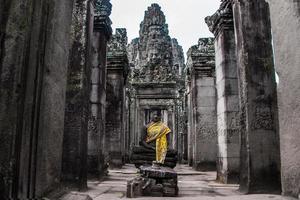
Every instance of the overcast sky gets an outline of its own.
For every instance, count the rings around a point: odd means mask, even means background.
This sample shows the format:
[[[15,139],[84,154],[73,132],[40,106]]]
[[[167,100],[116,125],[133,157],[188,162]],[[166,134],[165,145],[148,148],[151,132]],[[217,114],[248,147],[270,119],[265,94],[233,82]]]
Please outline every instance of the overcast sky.
[[[139,26],[144,17],[144,11],[153,3],[158,3],[161,7],[166,16],[166,20],[169,25],[170,37],[178,39],[180,45],[182,45],[185,53],[193,45],[197,44],[199,37],[211,37],[213,36],[209,31],[207,26],[204,21],[205,16],[211,15],[219,8],[220,0],[110,0],[113,5],[111,18],[113,22],[113,28],[126,28],[128,33],[129,43],[134,38],[139,37]]]

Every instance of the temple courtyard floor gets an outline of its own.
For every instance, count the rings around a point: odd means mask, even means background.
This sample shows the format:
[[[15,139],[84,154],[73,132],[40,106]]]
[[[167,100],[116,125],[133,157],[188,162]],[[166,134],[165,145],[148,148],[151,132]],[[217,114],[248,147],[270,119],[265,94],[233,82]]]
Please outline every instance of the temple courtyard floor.
[[[175,169],[178,174],[179,196],[175,198],[169,197],[148,197],[136,198],[142,200],[159,199],[202,200],[247,200],[292,200],[293,198],[284,197],[279,195],[268,194],[254,195],[243,195],[238,192],[238,185],[227,184],[221,184],[215,181],[216,177],[216,172],[199,172],[186,165],[178,165]],[[136,168],[132,165],[125,165],[122,169],[114,170],[110,170],[107,178],[101,182],[97,181],[88,181],[88,190],[85,192],[71,192],[71,194],[64,196],[63,200],[70,200],[85,199],[84,196],[89,195],[94,200],[109,200],[126,199],[126,187],[127,181],[134,178],[137,174]]]

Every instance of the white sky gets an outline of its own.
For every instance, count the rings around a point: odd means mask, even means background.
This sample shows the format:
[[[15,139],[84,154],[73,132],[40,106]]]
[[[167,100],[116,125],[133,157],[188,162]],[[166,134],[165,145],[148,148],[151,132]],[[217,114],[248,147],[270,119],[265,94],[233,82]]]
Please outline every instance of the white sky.
[[[139,37],[139,26],[144,17],[145,10],[153,3],[158,3],[162,8],[162,10],[166,16],[166,20],[169,26],[170,37],[178,39],[180,45],[183,46],[184,52],[186,55],[187,50],[193,45],[197,44],[199,37],[212,37],[212,35],[204,21],[204,17],[211,15],[219,8],[220,0],[111,0],[112,5],[113,5],[111,18],[113,23],[113,29],[118,28],[126,28],[127,30],[129,42],[134,38]]]

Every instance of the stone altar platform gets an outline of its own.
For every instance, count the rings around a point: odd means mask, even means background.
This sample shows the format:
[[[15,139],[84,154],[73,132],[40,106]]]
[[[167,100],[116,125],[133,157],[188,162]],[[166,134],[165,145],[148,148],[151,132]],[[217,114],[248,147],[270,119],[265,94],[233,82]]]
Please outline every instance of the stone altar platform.
[[[156,164],[151,165],[153,166],[141,166],[138,176],[131,180],[127,182],[127,198],[135,198],[143,196],[162,197],[174,197],[178,196],[178,177],[176,172],[172,168],[160,166]]]

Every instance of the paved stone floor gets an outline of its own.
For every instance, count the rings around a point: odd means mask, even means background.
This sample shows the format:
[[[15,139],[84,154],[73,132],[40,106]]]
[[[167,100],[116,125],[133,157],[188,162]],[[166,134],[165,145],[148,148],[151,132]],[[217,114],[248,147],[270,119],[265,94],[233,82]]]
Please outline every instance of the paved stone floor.
[[[240,195],[237,190],[239,185],[228,185],[220,184],[215,182],[216,172],[197,172],[193,170],[189,167],[185,165],[179,165],[175,168],[179,176],[179,197],[175,198],[159,197],[149,197],[137,198],[143,200],[167,199],[198,200],[217,200],[221,199],[228,200],[291,200],[291,198],[284,197],[277,195]],[[89,189],[85,193],[72,192],[72,194],[76,195],[82,195],[87,194],[94,200],[111,200],[126,199],[126,186],[127,180],[131,179],[136,175],[137,171],[132,165],[126,165],[120,170],[110,170],[109,175],[103,182],[95,181],[89,181],[88,185]]]

